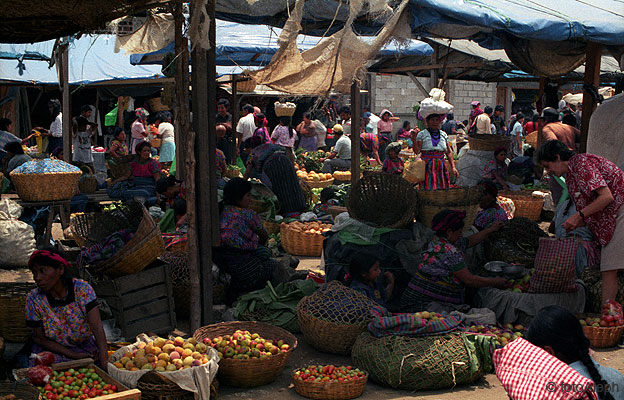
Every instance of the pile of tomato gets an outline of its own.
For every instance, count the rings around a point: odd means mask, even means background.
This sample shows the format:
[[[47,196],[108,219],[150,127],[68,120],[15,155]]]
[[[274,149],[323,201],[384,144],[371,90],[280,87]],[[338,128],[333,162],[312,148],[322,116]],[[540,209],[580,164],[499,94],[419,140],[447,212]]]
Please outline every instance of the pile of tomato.
[[[39,387],[43,397],[49,400],[71,400],[76,399],[83,400],[100,396],[116,393],[118,390],[117,386],[109,384],[101,378],[93,368],[82,368],[77,370],[71,369],[64,371],[54,371],[50,378],[45,386]]]
[[[337,367],[332,365],[322,366],[311,365],[295,371],[294,378],[308,382],[340,382],[357,380],[366,377],[366,373],[356,368],[355,369],[350,366],[341,366]]]

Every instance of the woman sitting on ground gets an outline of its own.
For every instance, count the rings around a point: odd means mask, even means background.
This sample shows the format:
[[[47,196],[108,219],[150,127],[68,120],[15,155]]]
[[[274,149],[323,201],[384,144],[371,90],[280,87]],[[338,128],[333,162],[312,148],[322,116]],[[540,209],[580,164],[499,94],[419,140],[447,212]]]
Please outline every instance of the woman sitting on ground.
[[[499,204],[497,200],[498,190],[494,184],[490,182],[483,182],[479,184],[483,187],[484,191],[479,204],[481,209],[476,216],[473,225],[481,231],[489,226],[496,221],[502,221],[504,222],[508,220],[508,216],[506,212]]]
[[[52,250],[37,250],[31,255],[28,266],[38,287],[30,292],[26,300],[26,322],[33,332],[32,352],[50,351],[55,354],[56,362],[87,358],[93,358],[101,368],[107,369],[108,356],[106,339],[99,312],[96,295],[92,287],[84,281],[71,278],[69,274],[69,263],[59,254]]]
[[[488,162],[485,166],[482,175],[483,179],[492,183],[499,189],[509,190],[506,180],[508,171],[508,167],[506,163],[507,153],[507,149],[504,147],[500,147],[494,150],[494,160]]]
[[[560,306],[553,305],[541,309],[533,319],[529,327],[526,339],[534,345],[542,348],[549,353],[567,364],[583,376],[594,381],[595,388],[600,400],[624,399],[624,377],[615,369],[603,366],[594,361],[590,354],[589,342],[578,319],[566,309]]]
[[[482,231],[466,238],[462,236],[464,225],[465,212],[453,210],[444,210],[433,216],[432,227],[436,234],[423,253],[423,262],[412,272],[412,278],[402,296],[401,301],[401,311],[406,312],[418,312],[426,310],[431,302],[440,303],[449,310],[470,308],[465,303],[465,286],[476,288],[487,287],[504,288],[507,282],[503,277],[491,278],[481,277],[473,274],[469,271],[464,258],[464,252],[466,248],[471,247],[485,240],[488,235],[502,228],[503,222],[497,221]]]
[[[267,281],[273,279],[279,268],[279,262],[271,259],[271,250],[265,246],[269,236],[256,212],[249,208],[251,198],[250,194],[252,187],[249,182],[241,178],[233,178],[224,187],[220,216],[220,242],[214,253],[214,260],[218,267],[232,276],[232,290],[238,293],[251,291],[265,287]]]
[[[161,171],[158,162],[151,158],[151,147],[149,143],[144,141],[139,143],[136,148],[137,158],[130,163],[130,169],[126,174],[111,182],[111,186],[108,191],[109,196],[113,199],[131,200],[139,197],[147,205],[153,205],[156,201],[156,182],[160,179]]]

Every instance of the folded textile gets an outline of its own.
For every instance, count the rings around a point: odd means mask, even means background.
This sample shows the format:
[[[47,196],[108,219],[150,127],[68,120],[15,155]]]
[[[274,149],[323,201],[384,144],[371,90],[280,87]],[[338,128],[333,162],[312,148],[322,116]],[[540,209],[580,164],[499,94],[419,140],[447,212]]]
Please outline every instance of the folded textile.
[[[376,337],[380,337],[394,335],[408,336],[412,337],[431,336],[450,332],[458,328],[462,323],[463,319],[461,315],[451,315],[447,316],[443,319],[434,321],[417,317],[414,313],[391,313],[383,307],[378,306],[372,308],[370,312],[372,319],[368,325],[368,329],[371,334]]]
[[[112,257],[126,245],[135,233],[129,229],[125,229],[114,233],[107,237],[100,243],[95,244],[89,247],[83,248],[78,256],[77,261],[78,265],[82,265],[82,266],[91,264],[106,260]]]

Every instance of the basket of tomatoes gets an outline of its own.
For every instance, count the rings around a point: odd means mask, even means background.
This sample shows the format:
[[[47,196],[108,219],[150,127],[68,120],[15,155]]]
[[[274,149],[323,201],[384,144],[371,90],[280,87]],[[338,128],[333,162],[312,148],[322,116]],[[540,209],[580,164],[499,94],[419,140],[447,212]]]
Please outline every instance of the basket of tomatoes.
[[[293,382],[296,392],[302,396],[313,399],[342,400],[353,399],[361,396],[367,383],[368,375],[365,371],[349,366],[337,366],[330,365],[322,366],[311,365],[306,367],[295,370],[292,375]]]

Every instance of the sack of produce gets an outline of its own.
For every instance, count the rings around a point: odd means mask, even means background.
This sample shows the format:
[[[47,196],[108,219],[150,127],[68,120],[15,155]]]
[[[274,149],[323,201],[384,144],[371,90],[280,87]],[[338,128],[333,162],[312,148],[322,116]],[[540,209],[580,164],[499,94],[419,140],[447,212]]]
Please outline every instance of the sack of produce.
[[[12,200],[6,199],[0,205],[0,259],[4,266],[26,266],[32,253],[36,250],[36,245],[33,228],[26,223],[18,220],[22,212],[22,207]]]
[[[457,385],[471,383],[483,376],[483,367],[474,344],[462,333],[413,338],[402,336],[387,336],[380,338],[375,338],[368,332],[364,332],[357,339],[353,347],[351,356],[355,366],[368,372],[371,379],[380,384],[397,389],[414,390],[426,390],[446,388],[451,388]]]
[[[402,177],[412,184],[418,183],[424,181],[425,177],[426,161],[419,159],[417,160],[410,160],[405,163],[403,174]]]
[[[209,396],[211,383],[217,374],[219,357],[215,349],[203,343],[198,343],[192,338],[186,340],[180,337],[172,339],[166,339],[158,337],[150,337],[141,333],[134,344],[122,347],[109,357],[108,372],[112,377],[130,388],[136,388],[140,378],[147,373],[154,372],[175,383],[182,389],[197,394],[200,400],[205,396]]]
[[[576,281],[576,268],[574,260],[579,246],[581,245],[580,239],[569,237],[571,238],[539,238],[539,247],[535,261],[535,269],[530,279],[529,293],[553,293],[576,292],[578,288]]]
[[[421,116],[425,119],[431,114],[446,114],[452,112],[455,107],[443,100],[435,100],[431,98],[427,98],[420,102],[420,108],[419,112]]]
[[[378,306],[371,309],[372,320],[368,325],[368,330],[373,336],[378,337],[397,335],[416,337],[437,335],[450,332],[458,328],[462,323],[463,318],[460,314],[454,315],[443,315],[438,313],[425,311],[416,313],[401,313],[395,314],[391,313],[382,307]]]
[[[285,329],[293,333],[300,333],[297,317],[297,306],[299,302],[303,297],[311,295],[317,290],[318,286],[313,280],[296,280],[285,283],[281,283],[275,287],[269,282],[265,288],[245,294],[238,298],[234,314],[235,318],[240,320],[265,322]]]
[[[336,281],[332,281],[322,287],[312,295],[304,298],[299,302],[297,310],[299,325],[307,342],[320,351],[339,354],[350,354],[352,346],[359,334],[365,330],[370,318],[370,310],[378,305],[374,301],[352,289],[347,287]]]

